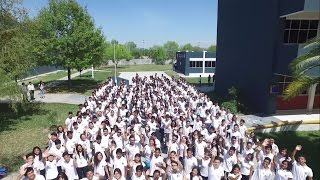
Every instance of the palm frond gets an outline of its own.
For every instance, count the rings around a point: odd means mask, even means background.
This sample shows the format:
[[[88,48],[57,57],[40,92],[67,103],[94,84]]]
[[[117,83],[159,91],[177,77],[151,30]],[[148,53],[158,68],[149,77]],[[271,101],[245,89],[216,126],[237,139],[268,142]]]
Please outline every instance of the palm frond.
[[[288,100],[293,98],[297,96],[308,89],[310,86],[318,82],[320,79],[319,77],[314,79],[309,77],[300,77],[291,83],[287,88],[284,93],[284,99]]]
[[[305,60],[315,56],[319,56],[320,54],[320,43],[319,45],[305,54],[300,56],[295,59],[289,64],[289,68],[293,71],[297,70],[298,68],[299,70],[299,66],[296,65],[301,64],[303,64]]]

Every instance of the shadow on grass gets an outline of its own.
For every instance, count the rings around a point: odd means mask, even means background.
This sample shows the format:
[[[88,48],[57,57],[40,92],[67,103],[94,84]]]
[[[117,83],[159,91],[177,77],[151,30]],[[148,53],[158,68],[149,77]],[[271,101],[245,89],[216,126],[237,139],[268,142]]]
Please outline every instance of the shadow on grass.
[[[30,120],[30,116],[37,114],[38,115],[44,114],[48,113],[45,110],[41,109],[41,103],[34,103],[28,102],[30,103],[0,103],[0,121],[1,125],[0,128],[0,132],[12,130],[14,130],[13,125],[17,124],[19,121],[24,120]]]
[[[90,90],[93,90],[99,87],[99,83],[100,84],[103,82],[92,79],[75,79],[71,80],[71,86],[68,86],[68,82],[66,81],[63,82],[47,89],[47,93],[80,93],[82,94]],[[84,77],[83,75],[82,77]]]
[[[297,153],[296,158],[302,155],[306,157],[307,163],[307,164],[313,171],[314,176],[313,179],[319,179],[320,177],[320,170],[318,167],[320,160],[319,152],[318,152],[320,148],[320,131],[299,132],[297,131],[284,131],[284,132],[262,133],[258,133],[256,134],[260,137],[258,138],[262,140],[265,138],[271,138],[275,139],[275,141],[279,148],[279,150],[282,148],[287,148],[290,156],[297,143],[298,144],[302,145],[302,149],[301,151]]]

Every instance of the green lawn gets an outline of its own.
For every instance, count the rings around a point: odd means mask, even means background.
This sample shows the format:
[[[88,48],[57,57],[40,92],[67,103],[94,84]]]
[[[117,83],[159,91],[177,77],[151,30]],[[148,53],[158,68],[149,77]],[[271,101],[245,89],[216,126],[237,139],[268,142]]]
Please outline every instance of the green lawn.
[[[305,156],[307,160],[307,163],[310,168],[312,168],[314,176],[313,179],[320,179],[320,171],[319,167],[320,157],[319,153],[320,145],[320,131],[308,131],[310,132],[300,131],[302,132],[296,131],[298,132],[291,132],[269,133],[259,133],[258,136],[262,138],[270,137],[274,138],[276,143],[279,147],[280,148],[284,147],[287,148],[290,153],[291,153],[293,149],[297,144],[301,144],[302,146],[302,151],[296,155],[301,154]]]
[[[76,105],[60,104],[44,104],[32,103],[23,105],[18,108],[17,112],[12,111],[6,104],[0,104],[0,120],[1,124],[0,129],[0,163],[9,167],[9,172],[15,171],[24,163],[21,157],[27,153],[31,152],[33,147],[36,146],[43,148],[47,145],[47,134],[50,133],[50,128],[54,128],[56,124],[57,125],[63,125],[69,111],[76,113],[77,107]]]
[[[68,72],[63,70],[61,71],[57,71],[59,72],[49,74],[42,76],[40,76],[30,80],[25,80],[22,82],[29,83],[30,81],[36,86],[37,86],[41,80],[45,83],[46,83],[46,84],[50,82],[64,77],[68,75],[67,73]],[[76,70],[72,70],[71,73],[72,74],[77,72]]]
[[[84,74],[82,74],[81,78],[80,76],[76,77],[70,81],[72,85],[71,87],[68,86],[68,82],[65,82],[61,84],[54,87],[49,88],[47,91],[49,93],[78,93],[82,94],[91,95],[91,92],[98,87],[98,85],[102,83],[109,77],[115,76],[113,74],[113,72],[97,71],[94,72],[94,79],[92,79],[91,75],[91,71]]]

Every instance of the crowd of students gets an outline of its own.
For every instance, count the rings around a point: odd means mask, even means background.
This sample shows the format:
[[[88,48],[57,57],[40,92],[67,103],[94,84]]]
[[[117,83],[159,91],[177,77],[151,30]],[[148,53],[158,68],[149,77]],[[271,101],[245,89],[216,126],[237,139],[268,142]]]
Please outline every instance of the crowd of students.
[[[48,146],[44,149],[35,146],[32,151],[24,157],[26,162],[20,169],[19,179],[28,179],[32,180],[53,179],[75,179],[94,180],[98,179],[125,180],[129,179],[136,180],[219,180],[223,179],[234,180],[274,180],[299,180],[312,179],[313,175],[312,171],[306,164],[306,160],[303,156],[295,157],[296,152],[302,149],[301,145],[296,146],[290,157],[286,148],[279,149],[272,138],[259,141],[254,132],[247,132],[245,121],[213,102],[204,94],[199,92],[182,79],[168,78],[162,75],[156,75],[148,77],[141,77],[137,74],[132,80],[132,85],[126,85],[123,81],[116,85],[113,80],[109,79],[91,94],[84,104],[79,105],[78,113],[69,112],[64,125],[60,126],[48,136]]]

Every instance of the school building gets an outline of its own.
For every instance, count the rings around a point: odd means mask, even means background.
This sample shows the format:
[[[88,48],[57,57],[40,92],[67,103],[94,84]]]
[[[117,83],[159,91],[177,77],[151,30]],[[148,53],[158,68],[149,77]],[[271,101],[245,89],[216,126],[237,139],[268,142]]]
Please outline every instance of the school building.
[[[249,0],[238,1],[232,0],[218,0],[217,60],[215,91],[221,94],[226,94],[229,88],[233,86],[239,90],[242,101],[251,112],[267,114],[274,114],[276,110],[305,109],[320,108],[319,86],[312,86],[309,90],[290,101],[284,101],[282,94],[285,89],[292,81],[292,77],[288,66],[291,61],[300,55],[304,53],[301,48],[306,41],[317,36],[319,37],[320,30],[319,16],[320,18],[320,0],[267,0],[263,1]]]
[[[187,52],[176,52],[176,62],[174,67],[176,71],[177,71],[189,77],[199,77],[201,74],[201,77],[205,77],[212,76],[215,74],[216,62],[216,54],[212,52],[202,51],[204,52],[191,52],[185,51]]]

